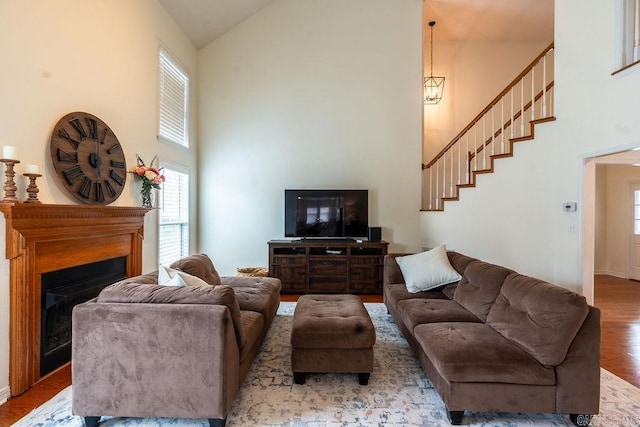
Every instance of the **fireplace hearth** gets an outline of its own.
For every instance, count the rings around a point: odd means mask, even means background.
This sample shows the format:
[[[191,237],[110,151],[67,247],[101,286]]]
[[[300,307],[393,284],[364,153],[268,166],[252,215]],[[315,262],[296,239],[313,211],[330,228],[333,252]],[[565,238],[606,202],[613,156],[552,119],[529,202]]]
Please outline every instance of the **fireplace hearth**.
[[[126,257],[119,257],[113,259],[67,268],[43,274],[41,281],[41,329],[40,352],[40,375],[43,376],[71,360],[71,324],[72,310],[74,306],[96,297],[105,286],[126,278]]]

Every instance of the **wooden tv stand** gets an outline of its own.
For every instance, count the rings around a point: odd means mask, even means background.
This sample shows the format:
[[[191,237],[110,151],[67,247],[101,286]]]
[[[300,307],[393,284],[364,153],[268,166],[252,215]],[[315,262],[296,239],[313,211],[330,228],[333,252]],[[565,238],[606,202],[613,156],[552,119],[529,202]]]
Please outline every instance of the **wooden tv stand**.
[[[383,260],[388,248],[388,242],[374,242],[350,240],[309,240],[269,240],[269,276],[279,278],[282,283],[282,293],[341,293],[382,294]]]

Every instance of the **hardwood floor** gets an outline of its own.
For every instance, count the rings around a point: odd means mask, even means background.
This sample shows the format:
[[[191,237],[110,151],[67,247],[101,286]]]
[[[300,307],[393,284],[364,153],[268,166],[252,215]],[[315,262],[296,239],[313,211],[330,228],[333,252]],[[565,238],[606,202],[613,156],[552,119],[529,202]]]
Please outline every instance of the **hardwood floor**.
[[[631,281],[608,276],[595,276],[595,305],[602,310],[602,338],[601,342],[602,354],[602,367],[640,388],[640,282]],[[11,398],[4,404],[0,406],[0,427],[6,427],[10,426],[25,415],[51,398],[60,391],[71,384],[71,370],[69,364],[45,378],[22,395]],[[382,302],[382,296],[376,295],[361,296],[364,302]],[[281,301],[296,301],[299,295],[282,295]]]
[[[619,377],[640,388],[640,282],[602,275],[596,275],[595,280],[595,286],[594,305],[602,311],[601,321],[601,366]]]

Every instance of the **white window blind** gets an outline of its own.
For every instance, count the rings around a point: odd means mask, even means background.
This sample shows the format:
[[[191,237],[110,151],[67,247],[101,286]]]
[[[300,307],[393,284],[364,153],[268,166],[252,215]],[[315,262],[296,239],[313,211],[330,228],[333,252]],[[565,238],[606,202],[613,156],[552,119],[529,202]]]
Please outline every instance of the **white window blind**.
[[[188,101],[189,79],[186,73],[172,57],[161,46],[159,54],[159,139],[179,144],[188,148]]]
[[[163,163],[165,179],[160,192],[159,233],[159,264],[169,266],[172,262],[189,255],[189,175],[187,170],[175,165],[168,165]]]
[[[618,37],[619,45],[617,48],[618,54],[617,63],[617,68],[624,68],[640,61],[640,0],[618,0],[617,5],[617,11],[618,17],[616,26],[620,32]]]

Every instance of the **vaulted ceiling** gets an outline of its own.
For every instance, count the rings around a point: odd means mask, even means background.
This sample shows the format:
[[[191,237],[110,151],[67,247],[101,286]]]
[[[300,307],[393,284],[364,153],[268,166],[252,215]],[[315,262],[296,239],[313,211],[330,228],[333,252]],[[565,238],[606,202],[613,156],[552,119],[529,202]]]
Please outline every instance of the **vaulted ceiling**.
[[[553,41],[553,32],[554,0],[424,0],[423,22],[436,21],[437,26],[434,30],[434,40],[469,41],[508,41],[525,42],[530,41],[549,42]],[[158,0],[190,39],[198,50],[205,46],[273,1],[274,0]]]

